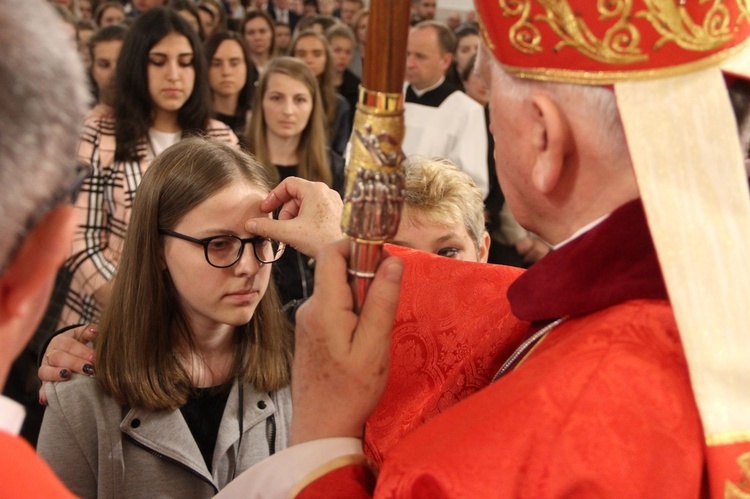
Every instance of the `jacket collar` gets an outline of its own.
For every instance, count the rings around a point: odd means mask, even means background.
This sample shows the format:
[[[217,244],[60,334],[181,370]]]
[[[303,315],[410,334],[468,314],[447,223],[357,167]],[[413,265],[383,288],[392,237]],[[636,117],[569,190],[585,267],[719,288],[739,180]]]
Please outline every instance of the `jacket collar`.
[[[188,467],[219,488],[208,469],[202,455],[182,414],[179,409],[171,410],[154,411],[138,408],[130,408],[124,416],[119,426],[122,433],[127,435],[140,445],[169,459]],[[216,474],[220,455],[224,456],[239,439],[239,385],[236,381],[233,385],[221,420],[213,457],[213,469]],[[244,385],[243,394],[243,432],[247,433],[271,414],[275,412],[275,406],[272,398],[267,394],[258,392],[249,385]],[[259,403],[263,399],[263,409],[259,408]]]

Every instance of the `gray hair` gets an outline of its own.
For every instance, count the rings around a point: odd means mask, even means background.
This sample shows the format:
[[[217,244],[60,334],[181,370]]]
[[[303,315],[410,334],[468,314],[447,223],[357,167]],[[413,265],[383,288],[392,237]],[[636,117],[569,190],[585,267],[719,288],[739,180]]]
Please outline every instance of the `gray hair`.
[[[73,41],[63,28],[61,19],[45,0],[0,0],[0,87],[0,235],[0,270],[4,267],[19,240],[54,197],[74,181],[76,169],[76,152],[80,128],[90,98],[83,67]]]
[[[493,72],[493,78],[498,76],[500,80],[499,87],[503,89],[506,96],[518,100],[528,97],[535,90],[542,90],[555,98],[557,102],[566,112],[569,116],[577,117],[588,122],[594,122],[598,125],[592,128],[600,132],[596,137],[589,137],[594,146],[612,150],[614,144],[621,144],[623,149],[611,152],[617,155],[628,154],[623,127],[621,122],[614,91],[610,89],[595,85],[585,85],[519,78],[506,71],[504,67],[494,58],[486,48],[482,48],[478,54],[477,68],[488,63],[498,71]]]

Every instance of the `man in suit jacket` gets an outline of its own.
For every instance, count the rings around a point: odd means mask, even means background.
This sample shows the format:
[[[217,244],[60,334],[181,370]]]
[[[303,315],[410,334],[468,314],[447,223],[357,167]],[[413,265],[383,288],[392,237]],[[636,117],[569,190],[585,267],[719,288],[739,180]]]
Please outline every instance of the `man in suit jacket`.
[[[0,0],[0,43],[4,48],[0,55],[0,234],[0,346],[0,387],[4,387],[13,363],[35,331],[50,295],[57,272],[69,249],[74,225],[74,214],[70,199],[86,172],[78,169],[75,158],[79,130],[89,98],[84,71],[73,44],[55,12],[42,0]],[[72,497],[55,475],[18,434],[25,415],[24,407],[5,396],[0,397],[0,497]]]
[[[271,17],[277,22],[288,23],[292,31],[293,32],[300,17],[300,15],[289,8],[289,0],[270,0],[267,5],[267,10]]]

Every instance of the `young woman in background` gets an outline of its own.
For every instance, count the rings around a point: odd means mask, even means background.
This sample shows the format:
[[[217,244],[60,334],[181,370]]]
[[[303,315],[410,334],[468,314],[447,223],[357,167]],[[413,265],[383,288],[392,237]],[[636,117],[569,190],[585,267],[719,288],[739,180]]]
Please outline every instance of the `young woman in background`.
[[[84,124],[78,159],[92,166],[93,172],[85,184],[77,205],[79,220],[71,254],[65,264],[61,279],[69,279],[70,283],[60,320],[60,326],[94,321],[102,307],[108,301],[110,282],[114,277],[135,194],[141,178],[154,158],[169,146],[190,135],[204,135],[236,145],[237,137],[226,125],[211,119],[210,95],[203,49],[197,35],[181,16],[171,9],[155,7],[140,15],[129,30],[121,49],[115,79],[115,103],[114,116],[88,119]],[[60,314],[59,309],[48,313]]]
[[[317,79],[323,103],[323,108],[325,113],[327,134],[331,148],[339,154],[343,156],[351,134],[350,106],[344,97],[337,92],[333,82],[334,72],[331,50],[327,40],[323,34],[308,30],[299,33],[292,43],[291,55],[301,60],[310,68]]]
[[[212,107],[215,118],[231,127],[235,134],[243,139],[254,90],[253,82],[259,79],[255,67],[250,61],[249,55],[243,38],[235,33],[223,31],[215,33],[208,38],[205,43],[206,58],[209,66],[208,74],[212,97]]]
[[[268,171],[271,178],[277,181],[293,176],[324,183],[343,194],[344,178],[344,165],[341,157],[326,147],[326,140],[322,101],[315,76],[305,64],[297,59],[288,57],[280,57],[270,63],[256,90],[247,138],[248,149]],[[310,258],[289,247],[273,270],[284,303],[311,295],[313,282]]]

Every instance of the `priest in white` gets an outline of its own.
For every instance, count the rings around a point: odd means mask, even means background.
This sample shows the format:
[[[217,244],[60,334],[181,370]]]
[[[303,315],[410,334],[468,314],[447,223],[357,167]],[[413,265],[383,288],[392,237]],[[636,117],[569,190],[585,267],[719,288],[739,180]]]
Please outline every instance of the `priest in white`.
[[[470,175],[486,197],[489,191],[487,156],[488,150],[486,124],[483,108],[472,99],[446,81],[446,73],[451,66],[453,50],[456,42],[454,34],[441,22],[425,21],[416,25],[409,34],[407,49],[405,112],[405,136],[402,149],[406,155],[417,154],[428,157],[440,157],[449,159]]]

